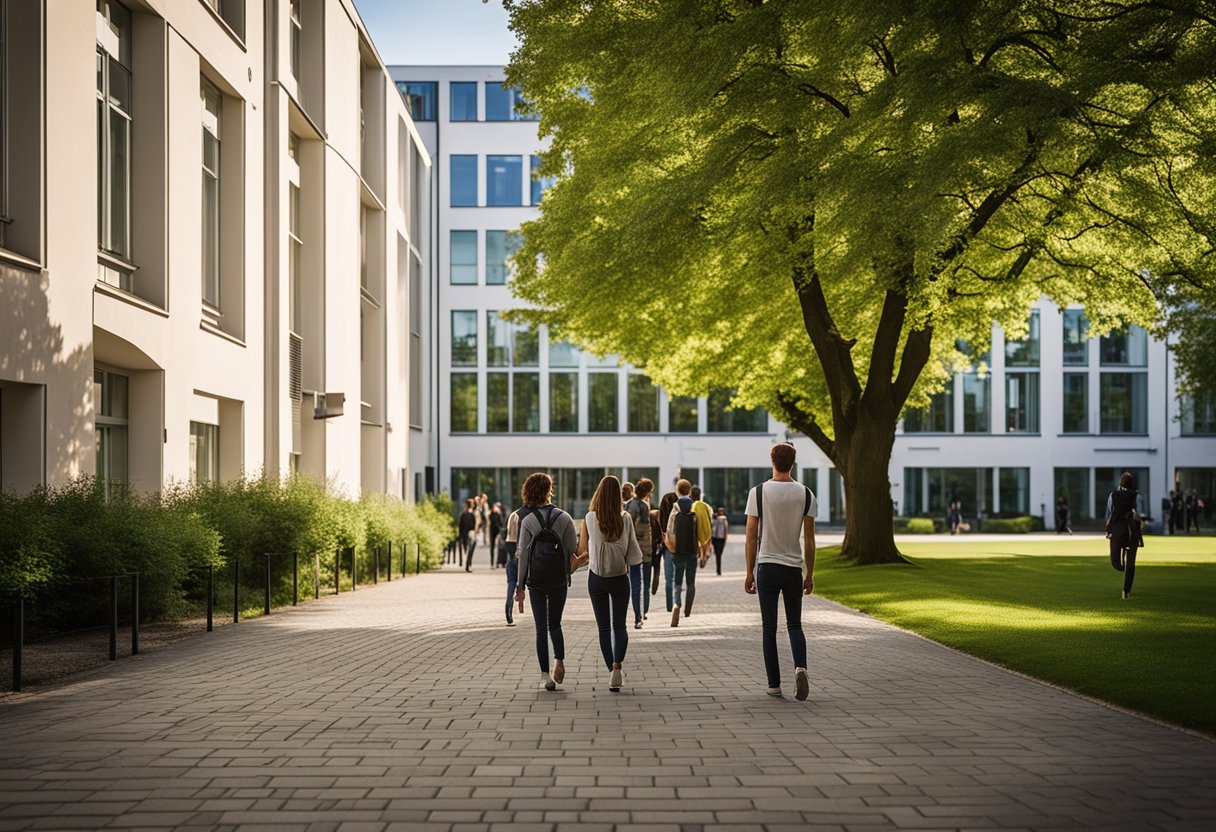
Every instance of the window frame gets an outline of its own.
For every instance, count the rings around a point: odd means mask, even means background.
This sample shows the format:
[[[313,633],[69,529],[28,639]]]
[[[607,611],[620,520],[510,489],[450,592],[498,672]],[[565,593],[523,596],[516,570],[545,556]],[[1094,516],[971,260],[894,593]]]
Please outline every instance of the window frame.
[[[204,76],[200,76],[201,122],[203,149],[201,165],[202,185],[201,221],[202,263],[202,304],[218,313],[222,306],[222,281],[221,272],[222,232],[221,217],[222,195],[222,125],[223,95],[216,85]],[[207,162],[208,138],[214,145],[214,170],[209,170]],[[214,183],[213,204],[208,210],[208,178]],[[214,230],[214,240],[208,241],[208,216],[209,212]],[[212,272],[208,272],[208,247],[214,268]],[[214,114],[208,109],[210,101],[214,101]],[[209,296],[209,288],[214,293]]]
[[[470,207],[479,207],[479,156],[475,154],[450,154],[449,159],[449,207],[457,208]],[[457,201],[458,193],[456,185],[458,161],[460,163],[462,176],[468,173],[467,163],[471,159],[472,187],[471,201]],[[467,199],[462,192],[466,189],[462,187],[461,199]]]
[[[134,124],[132,95],[133,11],[116,0],[100,0],[101,9],[95,14],[114,36],[113,43],[98,41],[96,45],[98,64],[95,68],[97,85],[95,96],[98,107],[98,250],[126,264],[131,264],[131,193],[132,163],[131,152]],[[125,134],[125,154],[123,182],[115,183],[115,164],[114,133],[116,120],[123,126]],[[113,95],[115,70],[124,73],[128,103],[125,109]],[[114,224],[115,214],[116,185],[122,185],[122,240],[116,240]],[[125,291],[132,291],[132,268],[119,270],[119,287]],[[125,21],[115,19],[115,8],[125,13]]]
[[[486,154],[486,207],[525,207],[523,201],[523,156],[519,154]],[[500,181],[496,178],[494,170],[496,165],[503,165],[505,181]],[[511,165],[517,166],[517,177],[509,171]]]
[[[479,121],[478,105],[477,82],[461,81],[449,81],[449,121],[463,123],[475,122]],[[472,88],[472,117],[456,118],[456,96],[458,87],[467,92],[464,88]]]
[[[479,284],[478,274],[480,265],[478,259],[479,255],[478,234],[477,229],[449,229],[449,285],[456,286],[475,286]],[[460,274],[465,275],[467,269],[472,268],[471,279],[457,279],[457,268],[461,269]],[[461,241],[461,260],[457,260],[457,239]],[[473,262],[467,262],[466,256],[468,252],[472,253]],[[467,241],[471,239],[472,243],[470,247]]]

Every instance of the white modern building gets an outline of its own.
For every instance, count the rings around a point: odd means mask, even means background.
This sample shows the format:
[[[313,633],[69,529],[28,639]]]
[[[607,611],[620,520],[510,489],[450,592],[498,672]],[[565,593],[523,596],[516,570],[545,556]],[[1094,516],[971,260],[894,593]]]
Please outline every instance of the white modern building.
[[[511,248],[511,232],[535,214],[546,184],[532,175],[539,143],[536,124],[516,110],[518,91],[505,87],[502,66],[391,66],[390,73],[405,96],[436,168],[434,203],[435,296],[434,415],[438,485],[458,499],[483,491],[507,504],[516,503],[522,477],[537,469],[555,474],[557,502],[576,511],[585,506],[603,473],[652,478],[666,491],[680,473],[701,484],[709,499],[740,516],[748,487],[768,476],[768,446],[788,433],[763,411],[731,410],[729,390],[698,399],[673,398],[633,368],[580,352],[543,327],[536,333],[504,322],[499,313],[515,306],[504,261]],[[1044,514],[1051,528],[1056,493],[1067,493],[1075,523],[1092,517],[1122,469],[1136,472],[1154,515],[1172,477],[1216,496],[1216,417],[1211,403],[1180,411],[1164,344],[1148,339],[1141,330],[1101,340],[1086,337],[1081,310],[1061,311],[1045,300],[1034,307],[1031,337],[1023,344],[1007,343],[996,327],[991,357],[976,357],[984,371],[959,376],[926,413],[908,418],[897,437],[891,465],[892,499],[900,513],[943,515],[950,497],[961,499],[966,515]],[[800,475],[820,496],[820,522],[842,522],[844,505],[841,477],[806,437],[792,436],[799,449]]]
[[[412,439],[425,429],[423,378],[410,367],[422,354],[421,288],[430,272],[429,157],[351,0],[0,0],[0,172],[0,488],[22,490],[94,473],[109,487],[154,491],[169,483],[303,470],[354,496],[367,490],[414,497]]]

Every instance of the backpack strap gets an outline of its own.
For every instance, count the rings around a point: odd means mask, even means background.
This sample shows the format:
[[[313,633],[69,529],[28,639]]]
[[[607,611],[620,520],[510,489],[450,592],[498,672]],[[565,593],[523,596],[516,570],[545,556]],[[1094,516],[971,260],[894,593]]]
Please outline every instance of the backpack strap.
[[[550,504],[542,522],[542,531],[551,531],[554,512],[555,507]],[[540,510],[536,509],[537,514],[540,515]]]
[[[813,495],[809,487],[804,484],[804,488],[806,492],[805,497],[805,502],[803,516],[804,519],[809,514],[811,507]]]
[[[756,498],[757,516],[758,520],[762,520],[763,516],[763,489],[764,483],[762,482],[756,486]]]

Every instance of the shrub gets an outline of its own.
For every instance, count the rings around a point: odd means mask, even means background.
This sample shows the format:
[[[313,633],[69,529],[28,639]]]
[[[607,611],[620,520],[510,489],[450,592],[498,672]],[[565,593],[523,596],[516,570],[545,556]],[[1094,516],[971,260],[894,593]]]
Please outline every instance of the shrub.
[[[905,531],[910,534],[931,534],[935,532],[935,525],[933,520],[929,518],[919,517],[914,517],[907,520]]]
[[[1006,518],[989,518],[984,520],[982,524],[982,532],[989,533],[1025,534],[1033,531],[1035,527],[1035,518],[1028,516],[1019,516]]]

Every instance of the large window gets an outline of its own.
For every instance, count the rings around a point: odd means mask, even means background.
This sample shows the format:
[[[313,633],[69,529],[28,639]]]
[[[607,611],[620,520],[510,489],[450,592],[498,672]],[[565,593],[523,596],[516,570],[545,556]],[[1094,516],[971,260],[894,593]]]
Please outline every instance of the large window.
[[[699,399],[695,397],[675,396],[669,396],[669,415],[668,430],[673,433],[696,433],[699,428]]]
[[[412,119],[416,122],[437,121],[437,108],[438,86],[437,82],[399,82],[395,83],[404,99]]]
[[[976,372],[970,372],[962,375],[963,414],[963,428],[965,433],[987,433],[991,432],[990,411],[990,384],[991,376],[987,374],[981,375]]]
[[[1038,433],[1040,429],[1039,372],[1007,372],[1006,377],[1006,431],[1010,433]]]
[[[551,176],[544,176],[540,174],[541,161],[539,156],[533,154],[530,158],[531,184],[531,205],[536,206],[540,205],[542,199],[544,194],[555,182],[555,178]]]
[[[533,121],[538,120],[536,116],[522,112],[526,105],[518,86],[507,86],[502,82],[494,82],[486,81],[485,86],[485,95],[486,121]]]
[[[588,396],[589,402],[588,425],[590,432],[618,432],[618,406],[619,374],[615,372],[597,372],[588,374]]]
[[[290,66],[292,77],[300,80],[301,58],[302,22],[302,0],[290,0],[289,8],[290,26]]]
[[[566,341],[554,338],[551,333],[549,341],[549,363],[551,367],[578,367],[580,363],[580,352],[578,348]]]
[[[1123,330],[1102,336],[1100,344],[1100,361],[1103,366],[1119,366],[1142,367],[1147,365],[1147,333],[1143,328],[1136,325],[1131,325]]]
[[[450,284],[455,285],[473,285],[477,284],[478,259],[477,230],[450,230]]]
[[[95,426],[96,436],[96,477],[108,500],[126,491],[129,480],[128,452],[129,440],[128,377],[99,369],[94,371],[94,400],[96,408]]]
[[[969,518],[977,517],[980,513],[989,514],[993,508],[991,503],[994,485],[994,468],[904,468],[905,498],[904,512],[909,515],[926,514],[942,517],[951,501],[958,501],[963,515]]]
[[[452,310],[451,361],[452,366],[476,366],[478,362],[477,327],[477,312],[473,310]]]
[[[1030,513],[1030,468],[1000,468],[999,473],[999,512],[1008,515],[1026,515]]]
[[[570,372],[554,372],[549,374],[549,391],[550,413],[549,430],[556,433],[571,432],[578,432],[578,374]]]
[[[491,372],[486,375],[487,386],[486,431],[493,433],[504,433],[510,431],[510,374],[506,372]]]
[[[1062,314],[1063,338],[1063,364],[1068,365],[1088,365],[1088,323],[1082,310],[1076,309],[1065,309]]]
[[[289,216],[288,233],[290,250],[289,255],[289,301],[290,315],[289,330],[299,336],[303,332],[303,295],[301,283],[302,279],[303,247],[300,224],[301,200],[301,189],[296,183],[289,183]],[[298,140],[293,136],[293,144],[298,145]]]
[[[540,395],[539,374],[535,372],[512,373],[512,431],[533,433],[540,431]]]
[[[217,88],[204,78],[200,87],[202,105],[202,300],[218,311],[221,302],[220,289],[220,118],[222,98]]]
[[[486,259],[486,285],[503,285],[507,282],[508,270],[507,260],[513,255],[518,248],[521,241],[518,235],[507,231],[499,230],[486,230],[485,235]]]
[[[1102,434],[1133,434],[1142,435],[1147,433],[1147,374],[1142,372],[1132,373],[1103,372],[1100,381],[1100,425]]]
[[[628,431],[632,433],[651,433],[658,432],[660,427],[659,412],[659,390],[646,375],[639,373],[632,373],[627,376],[627,387]]]
[[[954,414],[953,377],[948,382],[945,390],[931,396],[929,405],[927,409],[908,411],[904,417],[904,433],[952,433],[954,429]]]
[[[1196,396],[1188,395],[1181,397],[1181,433],[1185,436],[1216,435],[1216,396],[1211,393]]]
[[[451,121],[477,121],[477,82],[450,82],[450,89]]]
[[[718,506],[726,507],[729,522],[743,524],[748,495],[751,488],[771,478],[771,468],[706,468],[704,472],[703,497],[715,511]]]
[[[764,408],[732,408],[731,403],[736,391],[732,389],[718,389],[710,392],[707,401],[707,431],[713,433],[762,433],[768,430],[768,414]]]
[[[216,425],[190,421],[190,431],[189,452],[190,456],[189,479],[192,484],[210,484],[219,482],[219,443],[218,439],[219,427]]]
[[[488,155],[486,159],[487,173],[487,193],[486,197],[488,206],[522,206],[522,190],[523,186],[522,169],[522,156],[512,155]]]
[[[1040,359],[1040,311],[1036,309],[1030,312],[1027,335],[1022,339],[1006,341],[1006,365],[1010,367],[1038,367]]]
[[[1092,517],[1092,504],[1090,498],[1091,472],[1089,468],[1054,468],[1054,492],[1056,503],[1061,499],[1066,499],[1072,521],[1088,519]],[[1054,509],[1048,515],[1054,518]]]
[[[451,391],[450,412],[450,431],[454,433],[461,432],[477,432],[478,396],[477,373],[460,372],[450,374]]]
[[[478,203],[478,157],[474,155],[451,155],[450,160],[451,186],[450,205],[454,207],[476,207]]]
[[[1142,516],[1153,515],[1149,501],[1150,485],[1148,468],[1094,468],[1094,517],[1105,520],[1106,514],[1106,503],[1111,493],[1117,489],[1120,477],[1124,471],[1133,475],[1133,488],[1138,492],[1137,509]]]
[[[1088,373],[1063,373],[1063,424],[1062,429],[1064,433],[1079,433],[1083,434],[1089,432],[1089,411],[1088,394],[1089,378]]]
[[[130,10],[114,0],[99,0],[97,14],[99,19],[96,61],[98,177],[98,245],[101,250],[128,260],[131,251],[130,226],[132,97],[131,73],[132,27]],[[121,287],[130,291],[130,272],[124,272]]]
[[[487,367],[506,367],[511,365],[511,324],[501,318],[497,311],[487,311],[486,316],[487,334],[486,341],[487,345],[486,358]]]

